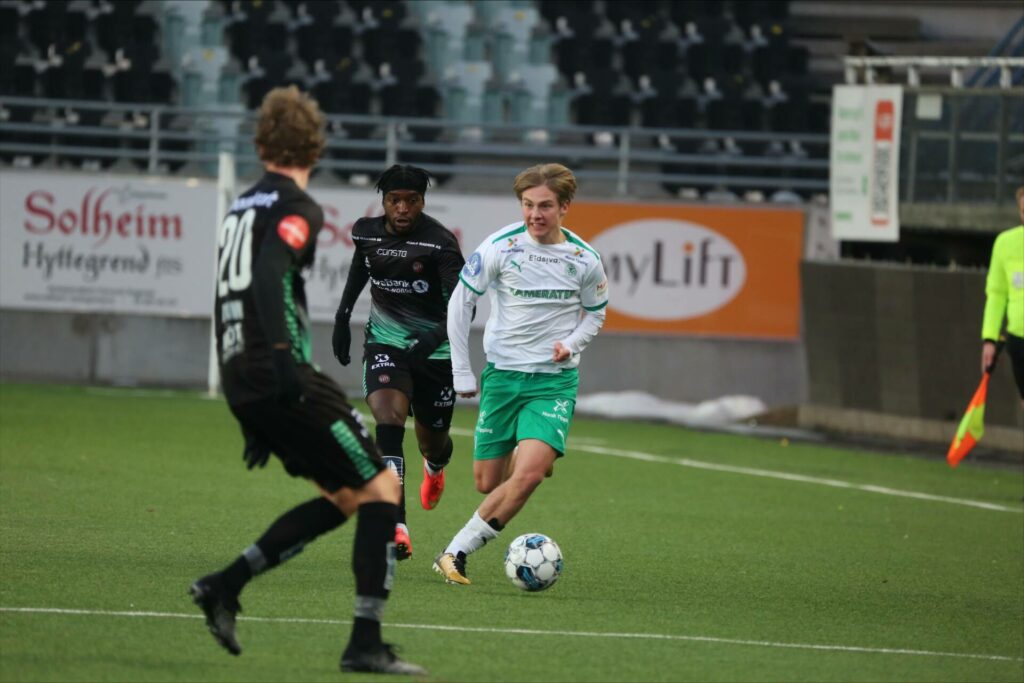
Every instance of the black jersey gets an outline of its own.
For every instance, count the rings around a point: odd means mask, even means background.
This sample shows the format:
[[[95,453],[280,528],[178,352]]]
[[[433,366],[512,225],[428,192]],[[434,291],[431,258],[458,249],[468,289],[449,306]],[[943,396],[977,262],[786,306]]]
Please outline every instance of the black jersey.
[[[458,275],[465,262],[455,236],[436,220],[426,214],[421,214],[414,228],[404,236],[391,235],[387,230],[385,216],[360,219],[354,224],[351,235],[355,248],[349,282],[358,286],[357,295],[368,277],[371,284],[371,308],[366,330],[366,342],[404,348],[413,335],[445,324],[448,300],[458,281]],[[445,340],[430,357],[435,358],[450,358],[449,344]]]
[[[322,208],[288,176],[268,172],[252,187],[235,200],[225,218],[219,235],[215,310],[216,340],[223,388],[229,404],[238,404],[274,395],[275,381],[270,354],[271,345],[289,343],[296,362],[308,363],[310,358],[309,325],[302,269],[312,265],[317,235],[323,224]]]

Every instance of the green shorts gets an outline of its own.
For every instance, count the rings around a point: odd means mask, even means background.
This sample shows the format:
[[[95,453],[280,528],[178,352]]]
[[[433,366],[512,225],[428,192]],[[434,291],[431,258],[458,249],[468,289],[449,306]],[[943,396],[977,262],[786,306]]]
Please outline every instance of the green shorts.
[[[531,373],[497,369],[489,362],[481,377],[481,395],[479,416],[475,432],[474,460],[485,460],[505,456],[515,448],[519,441],[526,439],[537,439],[550,445],[560,457],[564,454],[566,441],[574,411],[578,388],[578,370],[574,368],[563,370],[559,373]]]

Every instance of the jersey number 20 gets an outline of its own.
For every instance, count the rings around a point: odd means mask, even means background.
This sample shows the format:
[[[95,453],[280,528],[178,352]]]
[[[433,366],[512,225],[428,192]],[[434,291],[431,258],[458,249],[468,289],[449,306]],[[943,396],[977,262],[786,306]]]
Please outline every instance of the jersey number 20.
[[[229,214],[222,225],[219,242],[218,275],[218,296],[223,297],[230,293],[247,289],[252,281],[252,226],[255,215],[255,209],[249,208],[240,217],[236,214]]]

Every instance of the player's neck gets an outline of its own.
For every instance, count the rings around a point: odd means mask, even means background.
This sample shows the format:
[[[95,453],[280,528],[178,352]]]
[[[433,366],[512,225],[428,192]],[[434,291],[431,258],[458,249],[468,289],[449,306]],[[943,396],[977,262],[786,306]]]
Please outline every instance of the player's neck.
[[[266,171],[276,173],[291,178],[297,184],[300,189],[305,190],[308,186],[311,168],[287,167],[283,167],[268,163],[265,166]]]

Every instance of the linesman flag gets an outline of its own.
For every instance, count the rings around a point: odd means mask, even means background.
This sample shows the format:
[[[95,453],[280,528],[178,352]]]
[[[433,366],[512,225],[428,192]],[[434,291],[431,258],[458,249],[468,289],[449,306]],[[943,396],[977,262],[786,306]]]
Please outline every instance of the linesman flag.
[[[1003,345],[1002,338],[996,346],[996,351],[991,364],[986,368],[978,387],[966,409],[965,414],[952,441],[947,454],[947,461],[951,467],[956,467],[959,463],[981,439],[984,433],[984,412],[989,380]]]

